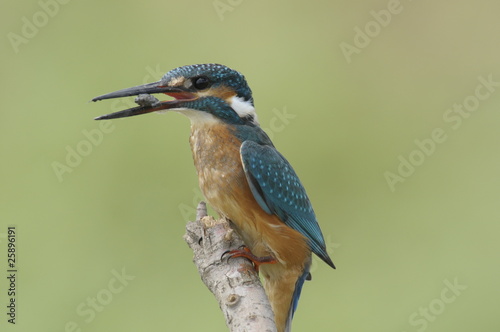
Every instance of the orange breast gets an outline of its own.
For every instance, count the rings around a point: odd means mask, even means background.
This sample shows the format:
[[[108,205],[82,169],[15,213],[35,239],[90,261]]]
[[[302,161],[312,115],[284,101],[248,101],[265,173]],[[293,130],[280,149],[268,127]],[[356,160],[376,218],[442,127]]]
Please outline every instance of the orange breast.
[[[192,131],[190,139],[194,162],[198,173],[200,187],[209,204],[222,216],[227,217],[236,225],[238,232],[243,238],[246,244],[255,255],[260,256],[272,255],[281,263],[287,265],[303,266],[310,254],[310,250],[303,235],[287,226],[275,215],[270,215],[260,208],[251,191],[245,175],[240,156],[240,149],[241,143],[232,133],[229,127],[223,124],[208,124],[204,125],[192,126]]]

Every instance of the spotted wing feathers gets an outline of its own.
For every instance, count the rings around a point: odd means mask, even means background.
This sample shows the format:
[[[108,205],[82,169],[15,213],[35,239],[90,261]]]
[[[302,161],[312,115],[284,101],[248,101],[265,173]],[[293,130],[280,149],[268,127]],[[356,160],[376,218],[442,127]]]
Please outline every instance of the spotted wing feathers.
[[[294,170],[289,163],[272,145],[261,145],[253,141],[245,141],[240,148],[241,157],[247,179],[254,197],[263,210],[270,214],[276,214],[285,224],[301,233],[308,239],[311,250],[329,265],[335,267],[326,251],[324,239],[318,224],[310,202],[305,190]]]

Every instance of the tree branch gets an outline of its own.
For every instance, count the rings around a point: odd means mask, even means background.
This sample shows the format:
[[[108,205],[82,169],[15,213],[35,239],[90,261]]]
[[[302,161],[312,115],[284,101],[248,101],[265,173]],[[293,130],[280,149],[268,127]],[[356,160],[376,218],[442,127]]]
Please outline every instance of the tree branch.
[[[185,240],[194,253],[193,260],[204,283],[215,296],[224,315],[228,327],[231,332],[276,332],[273,312],[257,273],[250,262],[243,258],[220,259],[224,252],[245,245],[241,239],[226,219],[215,220],[213,217],[207,216],[206,203],[200,202],[197,208],[196,222],[189,222],[186,226]]]

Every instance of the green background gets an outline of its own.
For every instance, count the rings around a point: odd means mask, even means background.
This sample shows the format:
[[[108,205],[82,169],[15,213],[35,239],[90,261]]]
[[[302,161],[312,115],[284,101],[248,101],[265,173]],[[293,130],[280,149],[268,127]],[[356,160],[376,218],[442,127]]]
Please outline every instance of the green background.
[[[87,103],[94,96],[159,79],[166,71],[185,64],[218,62],[243,72],[252,88],[261,125],[267,129],[279,150],[290,160],[308,190],[337,270],[332,270],[315,259],[313,281],[306,284],[294,322],[294,331],[499,331],[499,267],[500,119],[500,86],[478,88],[480,77],[500,83],[500,2],[402,0],[398,6],[394,1],[138,1],[72,1],[56,6],[52,0],[2,1],[0,14],[1,50],[0,181],[0,330],[62,332],[74,322],[83,331],[225,331],[224,320],[213,297],[204,287],[191,260],[192,254],[182,239],[186,220],[194,218],[194,206],[200,198],[188,144],[189,120],[177,114],[151,114],[107,123],[104,131],[94,117],[129,107],[124,101]],[[18,318],[16,326],[6,323],[6,225],[18,226]],[[472,103],[474,111],[465,111],[460,123],[444,119],[454,104]],[[116,286],[113,271],[122,272],[135,278],[110,297],[109,287]],[[98,297],[107,304],[93,314],[77,312],[77,308],[89,310],[87,299]],[[360,46],[349,57],[341,50],[344,45]],[[440,143],[429,143],[434,130],[442,131]],[[402,178],[390,186],[386,171]],[[476,87],[483,95],[474,107]],[[399,166],[411,158],[418,166]],[[371,36],[363,37],[357,31],[367,28]],[[67,151],[83,151],[79,159]],[[384,16],[388,8],[399,13]]]

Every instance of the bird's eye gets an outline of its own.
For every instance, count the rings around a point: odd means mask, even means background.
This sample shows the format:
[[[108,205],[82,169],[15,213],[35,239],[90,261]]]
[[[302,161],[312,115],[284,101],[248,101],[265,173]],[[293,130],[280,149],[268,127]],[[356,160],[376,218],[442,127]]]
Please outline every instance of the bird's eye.
[[[193,86],[198,90],[202,90],[207,88],[210,86],[210,82],[208,78],[203,76],[201,76],[193,79]]]

